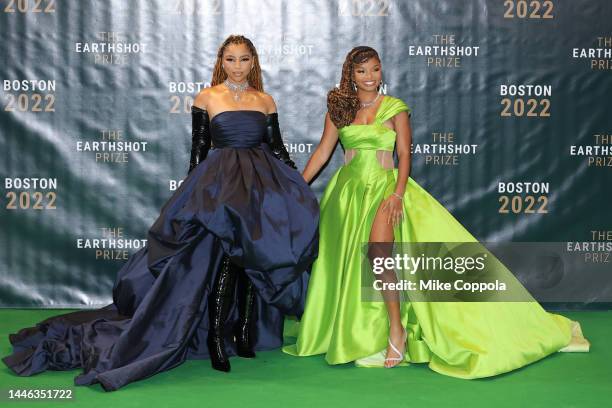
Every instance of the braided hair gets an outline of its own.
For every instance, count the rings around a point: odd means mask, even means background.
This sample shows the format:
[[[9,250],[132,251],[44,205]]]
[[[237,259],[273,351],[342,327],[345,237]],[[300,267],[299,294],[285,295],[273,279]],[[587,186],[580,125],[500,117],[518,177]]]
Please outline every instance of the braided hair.
[[[231,35],[226,38],[219,48],[216,61],[213,72],[211,86],[217,85],[223,82],[228,77],[222,67],[222,62],[223,54],[227,46],[231,44],[246,44],[253,57],[253,67],[248,73],[247,78],[249,85],[258,91],[263,92],[263,82],[261,69],[257,52],[252,42],[246,37],[242,35]]]
[[[357,46],[348,53],[343,64],[341,78],[339,87],[335,87],[328,92],[327,101],[327,107],[331,120],[338,129],[348,125],[353,122],[360,107],[360,102],[353,87],[353,73],[354,65],[363,63],[372,58],[376,58],[380,63],[380,58],[376,50],[367,46]]]

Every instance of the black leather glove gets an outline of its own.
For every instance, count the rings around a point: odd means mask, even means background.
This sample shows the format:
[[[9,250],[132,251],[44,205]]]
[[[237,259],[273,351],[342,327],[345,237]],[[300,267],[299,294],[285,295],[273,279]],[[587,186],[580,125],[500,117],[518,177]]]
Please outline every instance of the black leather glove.
[[[266,142],[270,147],[275,157],[282,161],[289,166],[295,169],[297,169],[296,165],[291,159],[286,149],[281,136],[278,120],[278,113],[275,112],[267,115],[267,123]]]
[[[190,162],[188,174],[202,161],[205,159],[211,146],[210,122],[208,113],[207,111],[196,106],[191,106],[192,122],[192,144]]]

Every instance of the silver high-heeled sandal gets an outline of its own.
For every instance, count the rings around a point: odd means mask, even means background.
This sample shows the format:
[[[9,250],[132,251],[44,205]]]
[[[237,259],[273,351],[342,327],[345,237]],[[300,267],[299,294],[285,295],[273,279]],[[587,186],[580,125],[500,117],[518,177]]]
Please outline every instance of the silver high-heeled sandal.
[[[390,357],[386,356],[384,362],[384,368],[393,368],[400,364],[404,360],[405,348],[406,350],[407,333],[406,329],[402,327],[403,331],[402,342],[402,352],[392,343],[389,337],[388,341],[393,351],[400,357]],[[388,362],[398,362],[393,365],[388,367],[386,364]]]

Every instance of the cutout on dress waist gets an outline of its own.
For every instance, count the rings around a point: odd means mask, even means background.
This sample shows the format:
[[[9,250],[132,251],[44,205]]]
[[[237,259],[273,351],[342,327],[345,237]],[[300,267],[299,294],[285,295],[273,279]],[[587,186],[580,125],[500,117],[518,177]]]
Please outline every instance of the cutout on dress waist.
[[[394,169],[395,167],[393,156],[393,152],[385,150],[376,150],[376,159],[382,168],[387,169]],[[346,149],[344,155],[344,165],[348,165],[356,156],[359,149]]]

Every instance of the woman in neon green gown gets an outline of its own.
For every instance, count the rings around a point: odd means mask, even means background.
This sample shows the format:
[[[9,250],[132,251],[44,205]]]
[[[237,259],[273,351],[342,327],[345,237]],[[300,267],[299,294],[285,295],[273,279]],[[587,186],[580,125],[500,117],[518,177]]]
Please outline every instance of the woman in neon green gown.
[[[324,354],[329,365],[351,362],[363,367],[392,367],[412,363],[428,363],[432,370],[447,375],[462,378],[476,378],[496,375],[529,364],[557,351],[588,351],[589,343],[582,335],[579,324],[562,316],[546,312],[533,298],[525,302],[403,302],[387,297],[384,302],[362,302],[362,244],[368,242],[478,242],[434,197],[409,177],[411,133],[409,119],[410,109],[401,99],[378,94],[382,73],[379,56],[371,47],[356,47],[346,56],[339,88],[332,90],[328,97],[328,107],[322,139],[302,174],[308,183],[328,160],[339,138],[345,152],[345,163],[331,178],[321,200],[319,256],[313,265],[304,314],[298,324],[297,343],[283,347],[284,352],[297,356]],[[395,146],[400,164],[394,169],[392,154]]]

